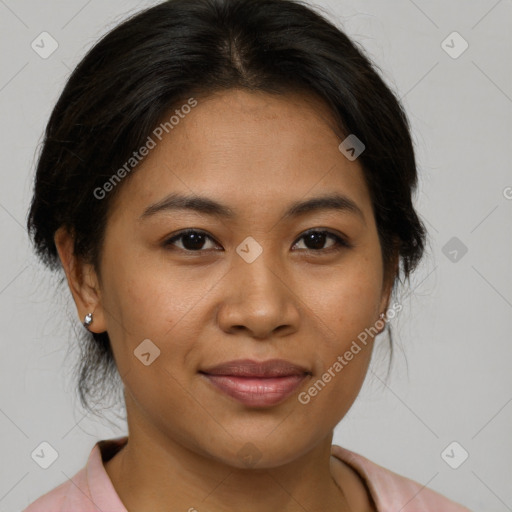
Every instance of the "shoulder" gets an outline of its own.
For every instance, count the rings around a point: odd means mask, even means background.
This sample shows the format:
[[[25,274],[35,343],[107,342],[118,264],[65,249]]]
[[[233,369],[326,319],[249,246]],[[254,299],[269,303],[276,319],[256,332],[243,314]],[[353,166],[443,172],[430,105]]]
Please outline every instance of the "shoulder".
[[[333,445],[330,453],[352,467],[361,477],[365,482],[379,512],[387,512],[391,510],[399,510],[403,512],[449,512],[472,512],[463,506],[454,502],[421,484],[389,470],[373,462],[361,455],[337,445]]]
[[[22,512],[95,512],[106,511],[127,512],[119,498],[105,470],[103,462],[111,457],[127,443],[127,437],[97,441],[91,451],[86,465],[71,478],[37,499]]]
[[[72,503],[76,503],[76,497],[77,489],[85,488],[86,482],[86,468],[83,468],[70,480],[63,483],[41,496],[27,507],[23,512],[60,512],[65,510],[69,510],[68,505]],[[77,508],[77,511],[82,510]]]

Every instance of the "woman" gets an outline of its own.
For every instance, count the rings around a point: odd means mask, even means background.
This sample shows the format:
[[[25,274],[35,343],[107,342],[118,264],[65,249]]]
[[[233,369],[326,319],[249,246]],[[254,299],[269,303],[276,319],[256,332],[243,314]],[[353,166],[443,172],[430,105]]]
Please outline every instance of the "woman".
[[[407,279],[422,257],[426,234],[410,200],[418,178],[407,120],[399,103],[366,58],[340,30],[304,4],[290,0],[170,0],[136,15],[105,36],[84,58],[70,78],[50,118],[39,162],[28,225],[39,255],[54,269],[63,268],[87,337],[80,382],[81,397],[88,407],[94,391],[107,391],[111,382],[100,378],[118,372],[123,382],[129,436],[97,442],[85,467],[76,476],[34,502],[26,511],[299,511],[463,511],[467,509],[332,442],[333,431],[356,399],[369,365],[374,339],[402,306],[391,299],[401,276]]]

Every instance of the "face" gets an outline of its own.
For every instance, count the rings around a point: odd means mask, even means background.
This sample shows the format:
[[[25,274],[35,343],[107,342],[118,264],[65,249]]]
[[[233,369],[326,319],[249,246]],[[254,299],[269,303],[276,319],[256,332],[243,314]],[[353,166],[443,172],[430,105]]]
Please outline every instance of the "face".
[[[330,435],[355,400],[366,374],[372,347],[371,335],[361,344],[361,334],[373,326],[387,306],[388,290],[384,285],[381,251],[369,194],[359,162],[348,160],[338,149],[341,139],[333,132],[328,110],[319,100],[300,94],[280,96],[231,90],[201,100],[156,146],[123,185],[110,211],[101,260],[100,300],[94,313],[102,318],[111,340],[116,362],[125,385],[129,423],[149,435],[181,444],[194,452],[239,467],[245,450],[257,452],[260,467],[273,467],[293,460]],[[234,360],[267,361],[273,359],[285,360],[296,369],[265,380],[254,376],[220,377],[207,372],[217,365]],[[292,206],[327,196],[346,199],[300,209]],[[199,201],[187,204],[168,200],[180,196],[192,196],[216,203],[219,207]]]

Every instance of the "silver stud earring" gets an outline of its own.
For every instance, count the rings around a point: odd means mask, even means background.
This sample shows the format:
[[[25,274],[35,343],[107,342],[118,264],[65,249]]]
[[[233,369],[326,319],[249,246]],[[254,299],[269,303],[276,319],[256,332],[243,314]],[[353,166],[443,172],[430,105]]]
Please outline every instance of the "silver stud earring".
[[[93,320],[93,315],[92,313],[88,313],[85,317],[84,319],[83,326],[88,329],[91,324],[92,324]]]
[[[385,317],[385,313],[381,313],[379,317],[382,321],[383,319],[385,323],[386,321],[387,323],[387,319]]]

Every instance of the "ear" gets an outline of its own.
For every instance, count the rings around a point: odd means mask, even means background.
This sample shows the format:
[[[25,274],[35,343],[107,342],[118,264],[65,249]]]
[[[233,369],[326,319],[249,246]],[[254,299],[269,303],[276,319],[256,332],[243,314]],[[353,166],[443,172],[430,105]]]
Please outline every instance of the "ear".
[[[74,238],[65,227],[61,227],[55,232],[54,240],[67,280],[68,284],[74,300],[81,323],[83,323],[85,316],[89,313],[93,313],[93,321],[88,330],[95,333],[100,333],[106,331],[106,327],[104,311],[102,304],[99,282],[97,275],[92,264],[82,262],[74,253]]]
[[[382,290],[380,307],[379,311],[385,314],[388,308],[392,290],[399,268],[399,253],[395,240],[395,251],[393,255],[391,263],[389,264],[389,268],[385,276]]]

